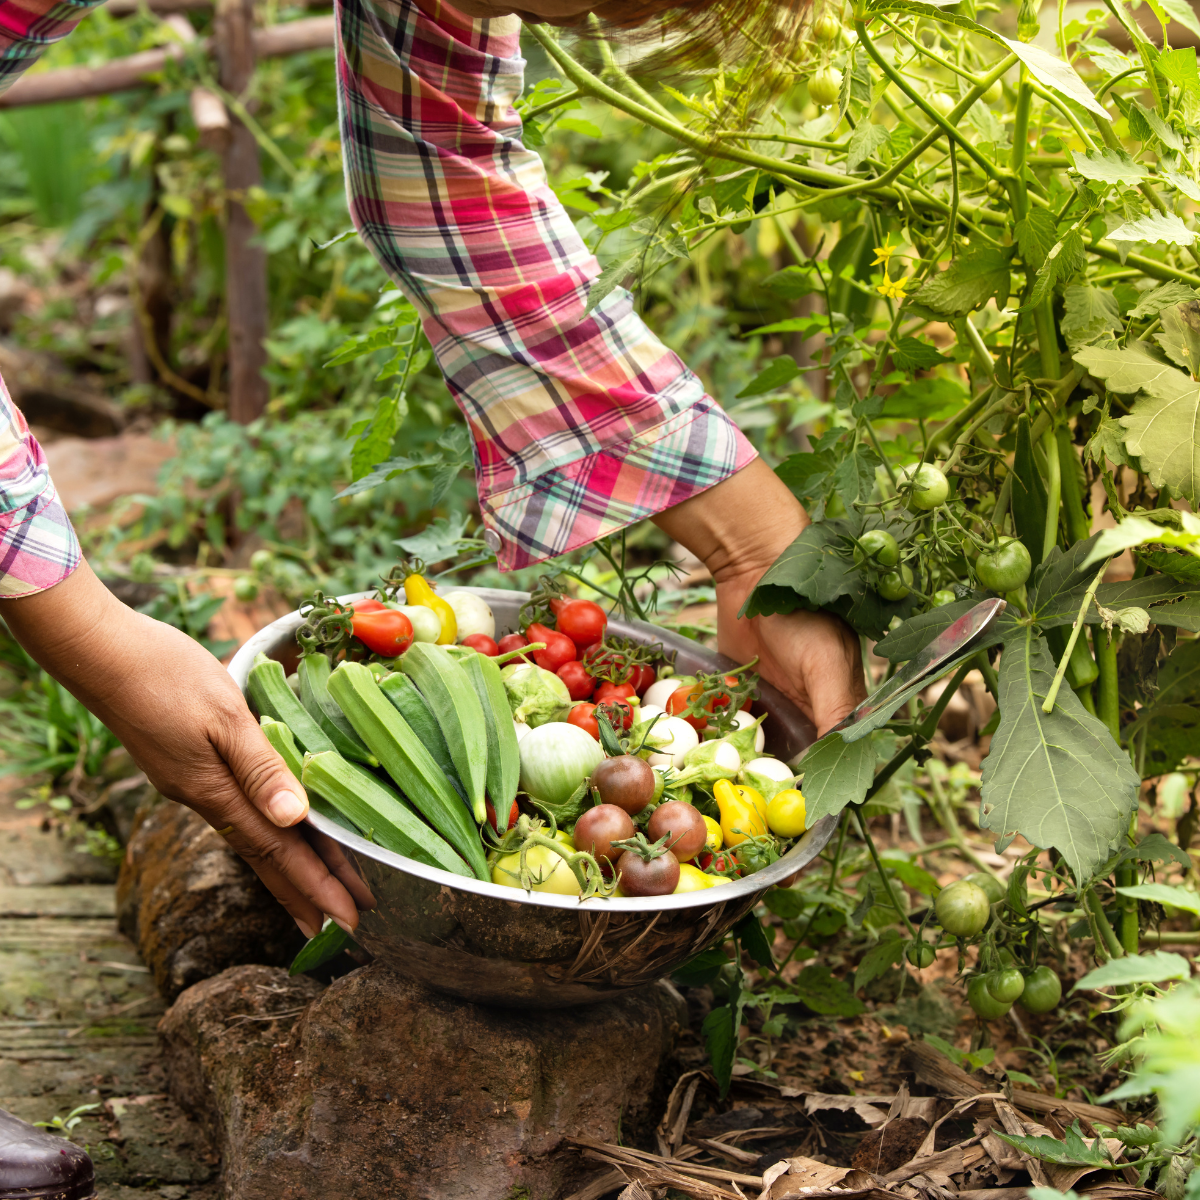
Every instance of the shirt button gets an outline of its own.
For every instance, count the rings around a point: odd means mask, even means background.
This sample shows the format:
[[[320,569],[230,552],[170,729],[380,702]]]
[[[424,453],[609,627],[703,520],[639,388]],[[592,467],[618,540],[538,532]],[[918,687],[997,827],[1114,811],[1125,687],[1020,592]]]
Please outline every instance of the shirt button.
[[[484,544],[489,551],[495,554],[499,552],[503,544],[500,535],[494,530],[489,528],[484,531],[483,539]]]

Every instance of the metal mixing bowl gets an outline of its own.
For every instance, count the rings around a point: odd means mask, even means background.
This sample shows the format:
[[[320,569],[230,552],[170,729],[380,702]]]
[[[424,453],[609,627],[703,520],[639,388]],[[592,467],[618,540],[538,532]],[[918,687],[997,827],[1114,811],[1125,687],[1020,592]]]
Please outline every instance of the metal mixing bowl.
[[[724,934],[752,909],[763,893],[811,862],[829,842],[837,822],[832,816],[821,819],[775,864],[745,879],[721,887],[667,897],[578,900],[567,896],[533,893],[464,878],[412,861],[369,842],[312,812],[307,821],[341,845],[377,899],[377,908],[362,915],[356,938],[376,959],[436,990],[481,1003],[513,1007],[556,1008],[599,1001],[663,977]],[[784,760],[792,760],[813,741],[816,731],[798,709],[768,684],[760,684],[767,751]],[[678,673],[727,669],[736,664],[682,636],[643,623],[612,621],[609,631],[675,650]],[[294,669],[299,615],[293,613],[266,626],[238,651],[228,669],[244,692],[252,660],[260,651]],[[514,629],[524,593],[467,588],[482,597],[495,612],[498,631]]]

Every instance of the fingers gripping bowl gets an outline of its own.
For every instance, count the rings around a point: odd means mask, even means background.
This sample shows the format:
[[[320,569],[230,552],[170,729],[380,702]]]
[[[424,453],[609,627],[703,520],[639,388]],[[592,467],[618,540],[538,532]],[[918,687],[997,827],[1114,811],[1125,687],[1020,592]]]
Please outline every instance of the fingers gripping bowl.
[[[380,847],[313,811],[307,822],[341,846],[378,901],[375,910],[362,914],[356,937],[366,950],[390,967],[434,989],[480,1003],[518,1007],[561,1007],[595,1002],[651,982],[671,972],[741,920],[769,887],[787,879],[816,858],[831,838],[837,820],[829,816],[815,823],[778,861],[756,873],[721,887],[652,898],[579,898],[501,886],[431,867]],[[764,682],[760,687],[767,751],[788,762],[816,738],[812,724],[787,699]],[[295,635],[302,621],[295,612],[266,626],[237,652],[228,670],[245,693],[251,666],[259,652],[293,670],[298,653]],[[733,664],[688,639],[645,624],[609,621],[610,631],[675,651],[678,672],[726,670]],[[471,589],[493,609],[498,629],[515,629],[523,593],[486,589]]]

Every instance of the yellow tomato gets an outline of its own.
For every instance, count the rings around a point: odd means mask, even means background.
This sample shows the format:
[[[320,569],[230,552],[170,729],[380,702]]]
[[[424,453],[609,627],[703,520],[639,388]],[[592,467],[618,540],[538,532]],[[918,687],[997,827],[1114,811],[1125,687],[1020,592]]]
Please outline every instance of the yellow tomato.
[[[719,851],[723,845],[723,835],[720,824],[711,817],[703,816],[707,832],[704,849],[713,853]]]
[[[714,786],[714,793],[721,815],[720,825],[725,847],[737,846],[751,837],[765,835],[768,831],[765,802],[761,794],[754,788],[733,784],[726,780],[720,780]]]
[[[791,788],[778,792],[768,804],[766,812],[767,824],[772,832],[782,837],[796,837],[803,833],[806,827],[806,805],[804,796],[798,789]]]
[[[437,644],[442,645],[454,644],[457,639],[457,619],[453,609],[446,600],[439,596],[422,576],[414,573],[407,576],[403,583],[407,604],[420,606],[430,609],[438,618],[441,624],[441,633],[437,640]]]
[[[581,888],[574,874],[563,859],[555,852],[546,847],[535,845],[526,852],[526,863],[532,879],[531,891],[565,895],[581,895]],[[520,869],[520,853],[515,853],[498,859],[492,871],[492,882],[502,886],[521,888]],[[571,847],[569,836],[560,830],[556,838],[566,846]]]
[[[710,876],[711,882],[710,886],[716,886],[728,884],[734,882],[729,877],[715,875],[714,876]]]
[[[698,868],[689,863],[682,863],[680,867],[679,880],[673,894],[677,894],[705,890],[712,886],[713,877],[706,874]]]

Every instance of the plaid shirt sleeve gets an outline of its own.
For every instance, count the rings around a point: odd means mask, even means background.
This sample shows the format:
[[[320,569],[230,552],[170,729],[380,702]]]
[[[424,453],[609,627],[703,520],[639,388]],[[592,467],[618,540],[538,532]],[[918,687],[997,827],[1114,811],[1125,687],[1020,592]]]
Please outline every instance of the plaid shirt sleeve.
[[[81,555],[78,540],[51,480],[43,453],[0,378],[0,599],[36,594],[61,582],[79,565]]]
[[[521,122],[513,107],[523,85],[519,19],[471,20],[437,0],[337,0],[338,78],[347,189],[352,217],[366,243],[419,310],[439,364],[471,430],[485,538],[507,571],[580,547],[706,490],[752,461],[755,451],[692,373],[644,326],[626,291],[618,288],[585,314],[588,291],[600,268],[547,183],[541,159],[521,143]]]
[[[103,0],[0,0],[0,93],[4,92],[40,55],[48,46],[68,35],[85,15]]]

